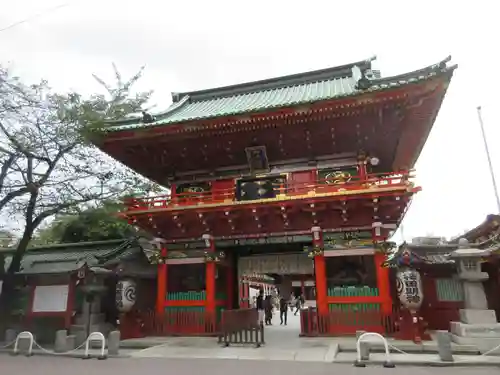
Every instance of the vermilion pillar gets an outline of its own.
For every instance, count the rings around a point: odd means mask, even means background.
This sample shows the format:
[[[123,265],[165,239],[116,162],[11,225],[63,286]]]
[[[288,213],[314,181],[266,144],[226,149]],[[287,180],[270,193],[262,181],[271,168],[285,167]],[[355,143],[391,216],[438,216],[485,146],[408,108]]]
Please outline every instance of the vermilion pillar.
[[[323,254],[314,257],[314,262],[316,282],[316,296],[318,313],[321,315],[325,315],[328,314],[327,287],[325,258]],[[312,227],[311,229],[313,237],[313,247],[318,247],[323,248],[323,235],[320,227]]]
[[[160,252],[160,258],[158,262],[157,288],[157,293],[156,310],[158,314],[163,314],[165,310],[165,302],[167,298],[167,262],[166,264],[167,258],[167,247],[163,243]]]
[[[230,260],[226,266],[226,284],[227,282],[226,289],[226,308],[229,309],[233,309],[234,307],[235,282],[234,277],[233,261],[232,254]]]
[[[361,153],[358,157],[358,167],[359,177],[362,181],[366,179],[367,175],[367,160],[366,155],[362,154]]]
[[[250,282],[243,276],[242,276],[239,281],[239,304],[240,308],[249,308],[250,306],[250,297],[249,288]]]
[[[208,313],[212,313],[215,317],[216,305],[216,264],[214,261],[206,261],[206,292],[205,311]],[[212,235],[204,234],[202,238],[204,239],[207,251],[212,255],[215,256],[215,243]]]
[[[390,314],[392,310],[392,301],[390,289],[390,285],[389,272],[388,268],[382,266],[386,256],[384,253],[377,252],[374,256],[375,267],[377,279],[377,287],[379,291],[379,294],[382,300],[382,311],[385,313]],[[380,242],[386,240],[386,234],[380,222],[372,223],[372,237],[374,242]]]

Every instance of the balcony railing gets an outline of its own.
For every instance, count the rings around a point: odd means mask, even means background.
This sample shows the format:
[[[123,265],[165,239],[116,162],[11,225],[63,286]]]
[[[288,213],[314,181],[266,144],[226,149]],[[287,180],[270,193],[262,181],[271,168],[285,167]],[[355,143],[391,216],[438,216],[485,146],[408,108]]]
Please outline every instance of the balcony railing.
[[[411,170],[390,174],[369,174],[363,180],[356,176],[342,181],[342,177],[328,178],[305,183],[290,181],[281,184],[273,184],[272,189],[266,192],[265,196],[250,200],[238,198],[237,186],[226,189],[214,189],[209,191],[193,192],[184,192],[180,194],[138,198],[128,198],[125,202],[129,211],[142,211],[156,209],[219,204],[228,204],[249,203],[257,201],[290,199],[290,197],[297,198],[346,194],[374,190],[405,188],[411,185],[411,181],[414,177]]]

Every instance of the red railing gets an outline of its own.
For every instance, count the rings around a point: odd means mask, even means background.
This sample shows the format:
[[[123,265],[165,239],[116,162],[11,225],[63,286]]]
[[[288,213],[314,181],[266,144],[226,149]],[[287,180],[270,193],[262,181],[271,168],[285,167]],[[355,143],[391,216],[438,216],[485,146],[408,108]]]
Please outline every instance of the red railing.
[[[302,309],[300,314],[301,328],[301,336],[311,337],[316,336],[338,336],[355,335],[358,330],[378,333],[391,336],[395,334],[398,330],[399,310],[395,310],[388,314],[381,311],[331,311],[327,314],[323,315],[319,314],[315,308]]]
[[[181,311],[166,311],[161,314],[151,311],[142,314],[142,320],[144,325],[143,332],[145,336],[187,336],[191,335],[196,336],[215,336],[218,332],[218,326],[215,314],[207,313],[203,311]]]
[[[362,180],[357,176],[345,179],[341,176],[334,176],[324,179],[319,179],[313,182],[302,183],[294,182],[288,182],[284,184],[274,184],[272,196],[267,198],[270,199],[282,196],[297,196],[332,193],[346,191],[353,191],[376,187],[405,187],[409,185],[411,179],[414,178],[411,171],[404,171],[391,174],[371,174]],[[169,195],[165,195],[152,197],[134,198],[130,198],[125,201],[129,211],[137,211],[181,206],[200,205],[226,202],[231,203],[236,201],[236,187],[232,187],[227,189],[217,189],[201,192],[188,192],[173,196]]]

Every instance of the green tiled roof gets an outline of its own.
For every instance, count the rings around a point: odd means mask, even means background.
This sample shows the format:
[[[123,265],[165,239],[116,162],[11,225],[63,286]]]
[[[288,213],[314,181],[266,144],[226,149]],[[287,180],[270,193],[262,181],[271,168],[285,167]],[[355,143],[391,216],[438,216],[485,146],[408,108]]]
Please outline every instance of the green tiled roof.
[[[125,239],[67,244],[61,244],[38,247],[28,249],[22,260],[21,265],[20,274],[34,274],[63,273],[76,271],[85,265],[92,267],[100,266],[108,262],[112,259],[123,259],[142,250],[138,244],[137,239]],[[12,259],[12,249],[0,249],[0,253],[5,254],[5,268],[7,271]]]
[[[213,89],[182,93],[172,93],[173,103],[166,111],[155,115],[155,122],[144,124],[141,118],[134,118],[109,123],[105,131],[116,131],[157,126],[168,124],[174,124],[189,121],[264,111],[275,108],[281,108],[337,98],[352,96],[368,92],[383,90],[421,81],[456,68],[446,66],[451,59],[450,57],[439,63],[414,72],[387,78],[381,78],[380,73],[371,69],[371,63],[373,59],[354,63],[343,66],[237,85]],[[364,76],[369,82],[368,86],[362,89],[358,83]]]

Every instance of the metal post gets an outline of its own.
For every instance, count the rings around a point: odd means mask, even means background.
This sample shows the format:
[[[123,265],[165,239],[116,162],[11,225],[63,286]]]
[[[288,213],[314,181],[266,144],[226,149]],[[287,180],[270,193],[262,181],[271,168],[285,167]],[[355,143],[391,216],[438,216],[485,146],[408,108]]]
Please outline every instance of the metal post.
[[[481,106],[478,106],[477,109],[478,117],[481,129],[484,146],[488,162],[490,174],[495,195],[497,207],[497,212],[499,212],[500,214],[500,200],[496,182],[493,168],[491,159],[488,145],[483,123],[481,111]]]

